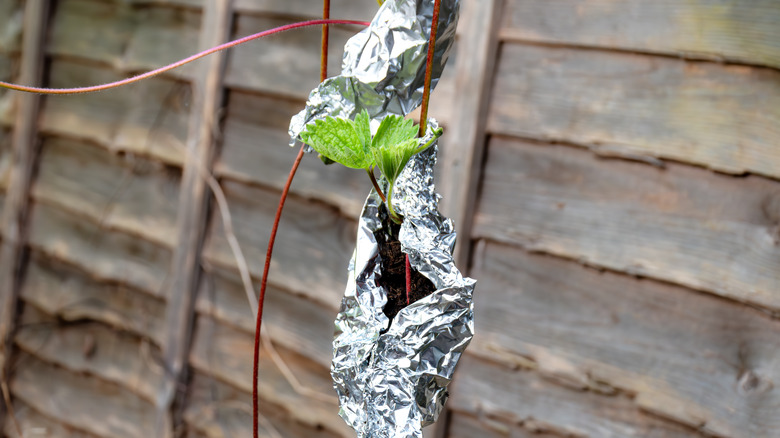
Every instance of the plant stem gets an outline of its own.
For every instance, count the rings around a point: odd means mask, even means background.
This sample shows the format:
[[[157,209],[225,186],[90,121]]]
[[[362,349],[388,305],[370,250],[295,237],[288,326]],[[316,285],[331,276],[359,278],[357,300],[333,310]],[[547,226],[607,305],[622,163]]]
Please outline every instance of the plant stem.
[[[40,88],[21,85],[0,81],[0,87],[25,92],[55,95],[78,94],[105,90],[137,82],[160,74],[169,71],[206,56],[256,39],[289,30],[310,26],[334,24],[348,24],[368,26],[369,22],[350,20],[339,20],[321,19],[294,23],[261,32],[220,45],[160,68],[126,79],[110,83],[93,86],[73,88]]]
[[[426,72],[423,95],[423,99],[421,107],[421,115],[419,135],[420,137],[424,136],[427,128],[427,119],[431,87],[433,63],[438,27],[441,0],[435,0],[431,26],[429,45],[427,55]]]
[[[305,145],[302,145],[294,162],[282,193],[269,240],[258,302],[258,311],[256,317],[256,327],[254,343],[253,372],[253,438],[259,438],[259,403],[258,386],[259,364],[259,352],[261,336],[262,313],[267,283],[268,275],[276,236],[283,208],[287,198],[291,184],[304,155]],[[323,24],[322,35],[320,81],[324,81],[327,77],[327,67],[329,32],[327,24],[330,13],[330,0],[323,0]]]
[[[388,208],[389,215],[391,219],[397,224],[401,224],[403,221],[402,217],[397,214],[393,208],[392,203],[393,188],[394,182],[390,180],[388,187],[387,200],[385,201]]]
[[[405,262],[406,284],[406,302],[408,306],[410,304],[411,282],[411,268],[409,256],[407,253],[405,256]]]
[[[304,154],[305,146],[302,145],[293,165],[282,193],[269,239],[264,268],[258,300],[258,310],[256,318],[256,327],[254,344],[253,381],[253,434],[254,438],[258,438],[259,409],[258,388],[259,360],[260,337],[263,307],[269,270],[276,236],[283,208],[293,179]]]
[[[373,168],[368,168],[370,169],[366,169],[371,181],[373,186],[377,193],[380,197],[383,202],[387,203],[387,199],[379,186],[373,171]]]

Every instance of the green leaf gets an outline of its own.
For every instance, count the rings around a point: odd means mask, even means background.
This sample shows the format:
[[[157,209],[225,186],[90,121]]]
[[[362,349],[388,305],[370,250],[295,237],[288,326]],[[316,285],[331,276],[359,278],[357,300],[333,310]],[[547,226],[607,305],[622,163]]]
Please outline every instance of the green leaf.
[[[419,144],[419,139],[412,138],[400,143],[382,146],[372,150],[376,165],[391,185],[394,184],[400,174],[411,158],[418,152]]]
[[[383,119],[371,143],[371,148],[374,149],[385,147],[391,147],[416,137],[418,129],[412,120],[408,120],[396,115],[389,115]]]
[[[349,119],[328,117],[324,120],[317,120],[307,125],[305,130],[300,134],[301,140],[312,147],[323,156],[347,167],[358,169],[365,169],[371,166],[373,162],[369,149],[367,138],[370,138],[370,129],[366,135],[366,125],[368,121],[368,114],[358,116],[355,123]]]

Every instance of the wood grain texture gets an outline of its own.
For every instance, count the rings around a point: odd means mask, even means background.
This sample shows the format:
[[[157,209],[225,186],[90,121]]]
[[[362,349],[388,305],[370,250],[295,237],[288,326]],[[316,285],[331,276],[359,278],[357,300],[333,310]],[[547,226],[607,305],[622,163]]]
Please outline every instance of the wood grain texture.
[[[297,19],[317,19],[322,17],[322,6],[307,0],[236,0],[236,9],[249,14],[275,16],[273,15],[293,17]],[[359,0],[331,0],[331,17],[337,17],[341,19],[349,19],[370,21],[378,8],[378,4]],[[333,45],[334,52],[342,47]]]
[[[179,186],[181,182],[179,172],[154,161],[130,155],[118,155],[92,144],[59,137],[46,137],[43,142],[37,178],[31,194],[35,199],[84,216],[105,229],[121,231],[172,248],[176,246],[175,234],[176,226],[176,206],[180,191]]]
[[[731,61],[780,67],[780,42],[776,25],[780,19],[780,4],[772,0],[752,0],[737,2],[724,0],[660,1],[629,0],[617,2],[608,0],[590,0],[584,1],[509,0],[500,31],[502,38],[588,46],[612,49],[631,50],[688,57]]]
[[[191,98],[188,84],[158,77],[107,92],[68,96],[49,96],[45,100],[40,126],[43,133],[60,135],[96,143],[111,151],[147,156],[166,163],[179,166],[183,163],[185,143]],[[54,59],[49,70],[49,83],[51,87],[63,88],[105,83],[118,80],[124,77],[111,69],[64,60]]]
[[[160,350],[136,336],[119,332],[108,326],[96,322],[82,321],[62,324],[55,317],[46,314],[31,305],[25,305],[22,312],[20,325],[14,339],[17,346],[27,354],[75,373],[89,374],[95,379],[112,383],[144,399],[150,403],[154,403],[157,389],[163,381],[163,367],[159,362]]]
[[[46,437],[69,438],[97,438],[97,436],[67,426],[53,419],[46,417],[29,406],[19,401],[14,401],[14,407],[15,417],[21,428],[24,436],[20,436],[15,428],[11,419],[6,419],[4,431],[6,437],[11,438],[36,438],[41,436]]]
[[[191,395],[184,417],[189,429],[195,430],[205,438],[219,438],[246,437],[252,435],[251,395],[236,389],[204,374],[195,373],[191,386]],[[305,426],[289,416],[281,408],[261,399],[261,414],[272,423],[277,432],[286,438],[325,438],[348,437],[325,430]],[[261,424],[260,436],[264,438],[271,438],[275,437]]]
[[[780,178],[780,78],[780,72],[762,68],[694,62],[632,54],[505,44],[501,52],[488,125],[489,132],[543,140],[568,142],[588,147],[600,154],[650,160],[661,158],[685,162],[733,174],[753,173]]]
[[[333,324],[340,302],[326,303],[317,302],[275,287],[268,287],[264,304],[263,327],[268,329],[271,336],[275,343],[315,361],[325,367],[330,367],[332,355]],[[200,314],[209,316],[223,324],[240,329],[248,334],[254,333],[255,319],[250,309],[243,286],[237,275],[221,269],[212,267],[206,269],[206,276],[201,283],[201,289],[198,295],[197,309]],[[255,286],[255,290],[259,290],[259,282]]]
[[[116,329],[121,332],[131,333],[150,340],[158,345],[162,345],[162,329],[165,301],[114,281],[102,282],[93,279],[85,272],[54,259],[50,259],[34,251],[25,273],[25,278],[20,295],[24,301],[65,322],[76,322],[88,320],[100,322]]]
[[[462,32],[456,49],[461,53],[455,60],[450,60],[449,71],[454,70],[452,89],[440,90],[451,96],[451,118],[440,151],[443,171],[439,173],[441,182],[442,211],[454,221],[460,236],[470,236],[473,223],[473,211],[479,184],[486,138],[485,129],[490,92],[498,47],[495,26],[503,9],[504,0],[491,0],[479,2],[467,2],[463,4],[462,19],[458,25]],[[461,239],[455,250],[455,261],[464,271],[467,267],[470,253],[470,239]]]
[[[111,384],[86,376],[70,372],[51,365],[23,353],[16,360],[15,367],[16,371],[10,386],[14,396],[37,411],[68,426],[105,438],[147,438],[152,436],[151,428],[154,418],[153,407],[138,397]]]
[[[30,221],[30,246],[51,258],[66,262],[89,274],[93,278],[100,281],[121,283],[154,296],[162,297],[170,259],[170,250],[141,239],[122,233],[102,229],[91,222],[73,214],[44,203],[37,203],[33,206]]]
[[[771,437],[780,432],[780,422],[775,414],[780,406],[780,394],[774,387],[780,376],[776,365],[780,357],[780,322],[746,306],[669,285],[591,269],[553,257],[536,255],[512,247],[488,243],[473,274],[481,281],[481,290],[490,292],[475,296],[475,304],[478,336],[472,344],[471,352],[507,363],[528,364],[542,374],[576,388],[609,393],[618,390],[634,394],[634,403],[643,409],[717,436],[730,437]],[[492,382],[480,382],[486,388],[503,386],[498,378]],[[461,394],[472,394],[471,389],[460,387]],[[473,376],[486,376],[492,373],[480,372]]]
[[[58,57],[78,58],[100,62],[109,65],[119,72],[137,72],[149,70],[169,64],[197,52],[198,35],[202,17],[199,10],[150,4],[131,4],[119,1],[81,0],[64,0],[59,2],[55,13],[47,50],[48,54]],[[166,74],[189,79],[194,76],[198,64],[189,64]],[[83,85],[97,85],[91,83]]]
[[[222,105],[223,95],[222,87],[225,53],[216,53],[199,66],[193,85],[193,110],[190,115],[185,163],[183,172],[181,194],[177,204],[176,241],[171,263],[168,299],[164,320],[163,363],[166,371],[165,378],[157,391],[155,403],[159,417],[166,416],[171,418],[176,428],[175,420],[181,412],[181,408],[174,406],[175,399],[181,392],[178,388],[186,383],[188,353],[190,349],[195,298],[201,276],[201,255],[207,227],[210,194],[206,180],[210,175],[213,159],[216,154],[216,140],[219,135],[219,111]],[[207,3],[204,10],[198,48],[204,50],[227,41],[233,18],[232,0],[219,0]],[[162,433],[159,428],[164,422],[158,422],[158,434]]]
[[[311,90],[319,84],[321,27],[313,27],[284,33],[237,47],[230,53],[226,80],[226,84],[231,87],[253,90],[300,99],[307,98]],[[290,19],[238,15],[234,39],[290,23]],[[330,34],[331,47],[342,47],[346,40],[356,32],[340,27],[332,27]],[[340,72],[341,56],[329,56],[329,72]],[[313,9],[321,13],[321,5]]]
[[[520,426],[534,435],[586,438],[684,438],[703,436],[694,431],[643,413],[625,396],[607,396],[593,392],[575,391],[553,383],[528,370],[517,370],[467,355],[461,359],[452,391],[450,406],[454,411],[453,418],[457,418],[462,411],[487,420],[494,428],[503,426],[505,430],[499,430],[499,436],[507,436],[514,426]],[[490,436],[490,429],[482,426],[485,435],[480,434],[472,436]],[[454,436],[467,436],[454,432]],[[526,436],[518,432],[518,436]]]
[[[307,203],[292,197],[286,203],[278,235],[278,244],[275,249],[268,280],[273,284],[306,296],[318,302],[339,303],[342,295],[348,262],[354,247],[355,223],[341,216],[330,208],[314,203]],[[236,235],[253,276],[257,279],[261,276],[269,234],[279,197],[278,193],[227,181],[221,185],[227,196]],[[216,213],[212,218],[208,241],[204,251],[204,260],[217,266],[235,269],[235,260],[222,231],[221,217]]]
[[[207,317],[198,317],[190,360],[191,366],[199,372],[207,374],[240,390],[247,396],[251,395],[253,338],[251,334],[217,323]],[[259,392],[261,399],[280,408],[293,421],[315,428],[320,428],[345,437],[353,434],[344,421],[337,415],[338,405],[321,401],[296,393],[273,363],[268,353],[261,350],[260,362]],[[321,366],[285,349],[277,347],[283,358],[301,383],[323,394],[335,396],[327,368]]]
[[[233,90],[230,94],[227,107],[223,151],[215,169],[217,175],[239,181],[282,189],[297,151],[288,147],[289,137],[287,131],[291,117],[303,108],[304,101],[275,98]],[[351,217],[357,217],[371,186],[370,180],[363,172],[337,165],[324,166],[314,153],[304,157],[290,190],[300,196],[324,201],[337,207]]]
[[[512,422],[490,417],[483,415],[480,418],[475,415],[464,412],[452,412],[447,438],[472,438],[476,437],[483,438],[558,438],[568,436],[550,432],[536,431],[531,426],[530,430],[523,427],[523,424],[517,424]],[[533,426],[533,421],[529,424]]]
[[[475,230],[476,236],[520,245],[530,250],[551,253],[587,264],[684,285],[777,311],[780,307],[780,243],[780,183],[759,177],[733,178],[682,165],[670,165],[664,170],[632,162],[601,160],[584,151],[569,147],[533,144],[496,137],[490,144]]]

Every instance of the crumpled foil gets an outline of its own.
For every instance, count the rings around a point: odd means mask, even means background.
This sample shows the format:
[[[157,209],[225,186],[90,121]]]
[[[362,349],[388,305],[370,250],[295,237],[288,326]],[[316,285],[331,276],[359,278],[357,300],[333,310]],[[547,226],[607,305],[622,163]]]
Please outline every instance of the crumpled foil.
[[[395,184],[394,206],[404,218],[399,237],[403,253],[409,254],[411,266],[434,283],[436,291],[404,308],[390,321],[383,312],[388,293],[377,283],[382,274],[379,249],[375,235],[381,231],[380,208],[382,201],[373,189],[366,202],[359,223],[356,247],[349,269],[349,280],[335,325],[334,354],[331,371],[340,402],[340,414],[357,432],[358,438],[422,438],[422,428],[436,420],[448,397],[447,386],[452,380],[455,366],[474,334],[472,295],[475,283],[473,279],[463,277],[454,264],[452,255],[456,237],[451,220],[439,214],[437,208],[439,197],[433,190],[433,169],[436,159],[436,145],[412,159]],[[433,120],[431,129],[438,127]]]
[[[389,114],[405,116],[421,104],[423,92],[428,43],[433,13],[434,0],[386,0],[379,9],[370,26],[354,36],[346,43],[341,75],[327,79],[311,92],[305,109],[292,118],[289,129],[292,146],[308,123],[329,116],[353,119],[363,109],[367,110],[372,119],[380,119]],[[460,0],[442,0],[441,4],[432,72],[432,89],[436,86],[448,59],[455,35],[459,11]]]

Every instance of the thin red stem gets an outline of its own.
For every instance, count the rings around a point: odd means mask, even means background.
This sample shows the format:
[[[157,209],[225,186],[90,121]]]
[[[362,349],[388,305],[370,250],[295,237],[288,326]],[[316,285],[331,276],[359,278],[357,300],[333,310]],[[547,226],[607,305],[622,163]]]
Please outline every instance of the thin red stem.
[[[262,312],[268,277],[274,244],[283,208],[291,185],[305,151],[305,145],[302,145],[294,162],[282,193],[269,240],[258,302],[258,312],[256,318],[256,327],[254,343],[253,374],[253,437],[258,438],[259,414],[258,377],[259,371],[259,354],[262,317]],[[323,13],[323,22],[322,36],[320,80],[324,81],[327,77],[327,68],[329,32],[329,28],[327,24],[330,13],[330,0],[324,0]]]
[[[258,438],[259,409],[258,388],[259,360],[260,337],[263,308],[268,276],[274,245],[283,208],[287,198],[292,181],[302,159],[304,154],[305,146],[302,146],[295,160],[282,193],[276,213],[268,244],[263,275],[261,281],[260,291],[258,299],[258,310],[256,318],[256,327],[254,343],[253,382],[253,428],[254,438]]]
[[[74,88],[40,88],[21,85],[0,81],[0,87],[26,92],[44,94],[64,95],[85,93],[105,90],[129,84],[161,74],[211,54],[257,39],[274,34],[294,29],[311,26],[334,24],[349,24],[367,26],[371,23],[365,21],[320,19],[289,24],[261,32],[220,45],[160,68],[126,79],[106,84],[93,86]]]
[[[424,87],[423,98],[421,108],[421,115],[419,135],[420,137],[424,136],[427,128],[427,118],[431,89],[433,63],[438,26],[441,0],[435,0],[431,28],[429,44],[427,55],[426,72]]]
[[[411,283],[411,268],[409,256],[410,255],[406,254],[405,259],[406,284],[406,302],[408,306],[410,303],[410,295],[412,286]]]
[[[329,34],[329,27],[327,23],[322,26],[321,60],[320,80],[323,81],[327,78],[328,58]],[[323,19],[328,20],[330,17],[330,0],[323,0]]]

